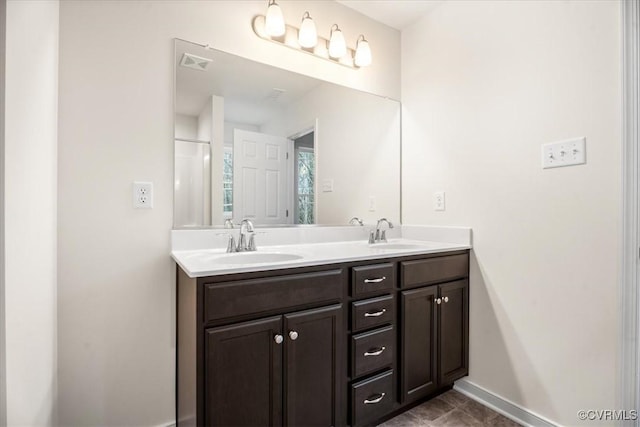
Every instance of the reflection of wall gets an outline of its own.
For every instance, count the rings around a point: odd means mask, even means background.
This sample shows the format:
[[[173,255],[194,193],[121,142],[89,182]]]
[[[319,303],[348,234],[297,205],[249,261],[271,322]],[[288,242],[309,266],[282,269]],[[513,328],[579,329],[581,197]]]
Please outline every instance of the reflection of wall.
[[[211,146],[203,149],[203,172],[201,183],[202,192],[203,220],[199,225],[210,224],[211,218]],[[211,102],[208,102],[199,113],[198,120],[197,139],[203,141],[209,141],[210,145],[213,143],[213,107]]]
[[[351,45],[362,32],[375,48],[374,65],[358,72],[262,40],[254,35],[249,24],[255,15],[264,14],[266,1],[171,1],[155,0],[96,1],[65,1],[60,3],[60,73],[59,216],[58,275],[59,327],[59,425],[168,425],[174,420],[175,342],[175,265],[169,258],[173,210],[173,36],[209,44],[213,47],[296,71],[398,98],[399,92],[399,32],[332,1],[280,1],[287,22],[297,22],[308,8],[320,30],[338,21]],[[131,182],[135,180],[154,181],[155,198],[153,210],[133,210],[131,204]]]
[[[318,126],[316,137],[316,176],[317,224],[346,224],[353,215],[364,218],[366,222],[373,222],[382,216],[399,223],[400,189],[399,183],[400,157],[400,109],[398,103],[368,94],[333,85],[325,84],[317,87],[279,116],[261,127],[262,132],[288,137],[313,126],[317,118]],[[322,192],[323,180],[333,180],[334,192]],[[369,210],[371,196],[375,199],[376,206],[374,213]]]
[[[183,115],[181,114],[175,114],[175,138],[192,139],[197,139],[198,125],[198,118],[194,116]]]
[[[620,10],[616,1],[484,2],[446,2],[403,33],[403,210],[405,222],[472,226],[475,256],[471,268],[470,357],[470,381],[561,425],[578,425],[577,410],[587,408],[616,408],[617,378],[617,278],[621,187]],[[540,163],[541,144],[579,136],[587,136],[587,165],[542,171]],[[446,212],[433,212],[431,194],[438,190],[446,190]]]
[[[258,132],[260,132],[260,128],[258,126],[250,124],[233,122],[225,121],[224,124],[224,144],[228,146],[233,146],[234,130],[237,129]]]

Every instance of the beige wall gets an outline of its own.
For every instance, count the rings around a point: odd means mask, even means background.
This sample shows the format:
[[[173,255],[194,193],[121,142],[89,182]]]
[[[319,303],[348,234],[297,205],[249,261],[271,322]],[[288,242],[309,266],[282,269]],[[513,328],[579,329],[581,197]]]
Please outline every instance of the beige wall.
[[[317,214],[316,223],[338,225],[347,223],[355,215],[369,224],[374,224],[378,218],[386,217],[393,222],[400,222],[400,105],[395,101],[334,85],[324,84],[316,87],[260,128],[262,132],[287,137],[309,129],[317,125],[315,154],[316,158],[316,192]],[[324,180],[333,180],[333,192],[326,192],[322,189]],[[375,211],[369,211],[369,201],[372,196],[375,200]]]
[[[399,94],[399,33],[334,2],[280,2],[288,22],[298,22],[304,11],[309,10],[324,37],[333,22],[339,23],[350,43],[363,32],[374,49],[374,66],[357,72],[260,40],[250,28],[252,16],[265,13],[265,1],[64,1],[60,7],[59,243],[58,248],[59,399],[60,425],[161,425],[174,419],[175,269],[169,257],[169,231],[172,227],[173,169],[173,37],[211,44],[215,48],[379,94],[397,98]],[[154,210],[134,210],[131,205],[131,184],[135,179],[154,182]]]
[[[2,217],[5,233],[5,268],[0,271],[4,275],[5,291],[6,363],[6,425],[50,425],[54,423],[57,390],[56,327],[56,228],[57,165],[56,161],[57,139],[58,51],[58,1],[23,1],[11,0],[7,2],[6,53],[6,92],[4,164],[4,209]]]
[[[463,225],[473,227],[474,253],[471,272],[470,381],[558,424],[576,425],[578,409],[615,409],[617,349],[617,279],[621,195],[620,130],[621,123],[619,2],[613,1],[529,1],[494,2],[459,1],[446,3],[402,33],[403,171],[403,219],[406,224]],[[586,135],[588,164],[582,166],[541,170],[541,144]],[[433,211],[432,192],[446,190],[446,212]]]

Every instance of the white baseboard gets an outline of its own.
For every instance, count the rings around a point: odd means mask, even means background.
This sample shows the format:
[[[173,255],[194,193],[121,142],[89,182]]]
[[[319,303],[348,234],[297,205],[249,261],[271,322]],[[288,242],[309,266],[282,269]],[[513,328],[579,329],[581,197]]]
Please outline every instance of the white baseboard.
[[[558,427],[556,424],[526,409],[485,389],[464,378],[455,382],[453,389],[484,405],[522,425],[533,427]]]

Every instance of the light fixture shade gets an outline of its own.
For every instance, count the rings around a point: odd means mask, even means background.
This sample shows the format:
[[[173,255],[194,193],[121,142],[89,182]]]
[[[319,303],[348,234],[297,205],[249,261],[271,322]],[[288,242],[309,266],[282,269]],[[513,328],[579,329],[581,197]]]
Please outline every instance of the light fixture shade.
[[[305,48],[312,48],[316,46],[318,38],[317,37],[317,32],[315,24],[313,20],[307,11],[303,16],[302,22],[300,28],[298,32],[298,41],[300,45]]]
[[[372,59],[371,50],[368,42],[363,35],[358,38],[354,60],[355,65],[359,67],[363,67],[368,66],[372,63]]]
[[[265,30],[268,35],[274,37],[278,37],[284,35],[286,30],[283,16],[282,11],[279,6],[274,0],[270,0],[266,15],[265,22]]]
[[[346,53],[346,43],[342,32],[335,23],[331,30],[328,53],[330,57],[335,59],[343,57]]]

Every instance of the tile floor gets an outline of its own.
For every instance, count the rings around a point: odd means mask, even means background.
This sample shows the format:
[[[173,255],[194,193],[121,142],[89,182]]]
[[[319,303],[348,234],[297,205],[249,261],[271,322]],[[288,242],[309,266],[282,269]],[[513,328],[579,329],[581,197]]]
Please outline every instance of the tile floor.
[[[383,423],[378,427],[486,427],[516,427],[521,425],[513,421],[456,391],[451,390]]]

